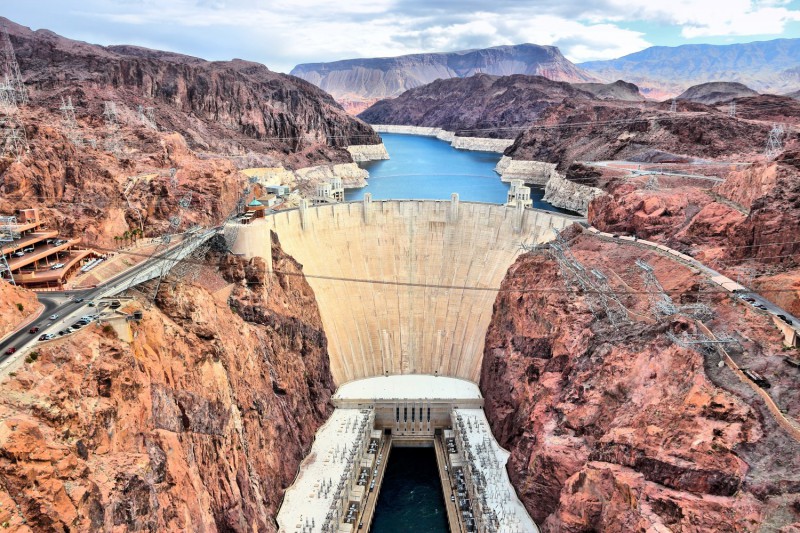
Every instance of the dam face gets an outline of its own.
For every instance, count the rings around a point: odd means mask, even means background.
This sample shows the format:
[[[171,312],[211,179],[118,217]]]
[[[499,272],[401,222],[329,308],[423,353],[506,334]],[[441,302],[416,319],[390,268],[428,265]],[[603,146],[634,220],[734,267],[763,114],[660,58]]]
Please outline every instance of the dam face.
[[[511,264],[521,252],[521,244],[550,241],[557,231],[580,219],[556,213],[489,204],[459,202],[456,194],[451,201],[416,200],[370,201],[332,204],[281,211],[225,231],[236,232],[233,253],[264,257],[271,266],[270,231],[277,233],[283,249],[301,263],[308,281],[314,290],[329,343],[332,373],[337,384],[375,376],[421,374],[456,377],[478,382],[485,338],[498,288]]]

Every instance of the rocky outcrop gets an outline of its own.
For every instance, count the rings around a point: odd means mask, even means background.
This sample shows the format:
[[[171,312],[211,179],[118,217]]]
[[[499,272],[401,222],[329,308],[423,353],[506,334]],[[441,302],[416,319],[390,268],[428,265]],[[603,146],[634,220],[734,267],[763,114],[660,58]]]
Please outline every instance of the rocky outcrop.
[[[616,82],[607,84],[597,83],[572,83],[573,87],[590,93],[599,100],[613,100],[633,102],[642,102],[646,99],[641,93],[636,85],[622,80],[617,80]]]
[[[19,162],[7,160],[0,163],[0,213],[12,213],[16,210],[38,206],[52,227],[67,236],[80,237],[85,245],[109,248],[117,244],[114,239],[133,229],[142,229],[145,236],[161,235],[170,225],[170,218],[181,212],[180,201],[191,193],[191,209],[183,215],[179,231],[193,224],[212,226],[225,219],[235,208],[240,193],[246,185],[246,179],[229,159],[201,158],[189,149],[183,137],[175,133],[160,133],[145,128],[125,130],[124,140],[139,148],[136,154],[121,160],[109,153],[89,145],[78,148],[68,141],[64,134],[53,127],[44,125],[48,121],[58,121],[50,114],[37,108],[25,113],[29,119],[28,136],[31,152]],[[170,176],[170,168],[176,168],[175,185]]]
[[[0,280],[0,339],[14,330],[28,319],[40,307],[34,292],[16,286],[9,283],[5,280]]]
[[[713,105],[739,98],[757,96],[757,92],[740,83],[732,82],[710,82],[692,86],[675,98],[678,100],[685,100],[708,105]]]
[[[800,251],[797,235],[798,223],[800,216],[800,151],[787,151],[779,157],[776,164],[762,166],[758,164],[751,170],[737,176],[741,182],[755,181],[759,184],[753,189],[767,191],[756,199],[751,201],[749,214],[746,219],[731,236],[731,256],[739,259],[754,258],[763,263],[793,266]],[[744,188],[734,185],[734,191]]]
[[[355,163],[366,162],[380,160],[388,160],[390,157],[383,143],[370,145],[352,145],[347,147],[347,149]]]
[[[517,127],[528,126],[539,119],[548,108],[568,98],[590,100],[594,98],[592,94],[578,89],[568,83],[552,81],[544,77],[519,75],[507,76],[492,76],[483,73],[467,78],[440,79],[426,85],[409,90],[397,97],[379,101],[358,116],[370,124],[385,124],[433,127],[455,132],[458,136],[473,137],[510,138],[519,133]]]
[[[162,235],[181,210],[179,202],[191,194],[191,206],[183,216],[178,232],[193,224],[216,225],[233,212],[248,181],[237,171],[243,167],[282,167],[295,168],[352,162],[347,146],[378,144],[381,138],[367,125],[347,115],[330,96],[302,80],[269,71],[265,66],[243,61],[217,62],[129,46],[103,47],[70,40],[43,29],[35,32],[5,20],[32,101],[15,117],[24,127],[30,150],[18,163],[8,158],[0,163],[0,213],[12,213],[18,209],[40,206],[46,218],[65,236],[82,237],[84,245],[112,248],[124,233],[140,228],[146,236]],[[104,101],[116,101],[120,149],[116,155],[106,149],[111,134],[103,120]],[[60,109],[62,97],[70,97],[74,105],[77,125],[71,136],[81,141],[79,147],[69,140]],[[155,124],[147,118],[147,109],[152,108]],[[169,169],[176,169],[174,180]]]
[[[545,254],[521,256],[509,271],[497,299],[485,346],[480,385],[485,398],[485,409],[497,440],[512,453],[507,468],[522,501],[544,532],[637,531],[718,531],[723,523],[726,531],[789,530],[800,522],[800,513],[795,504],[800,496],[798,453],[800,445],[776,426],[731,372],[705,363],[703,354],[677,345],[666,338],[665,331],[692,331],[695,325],[681,318],[653,323],[641,317],[649,313],[648,297],[635,294],[645,288],[638,273],[628,267],[641,257],[653,266],[658,279],[676,300],[691,296],[699,279],[691,271],[661,256],[637,248],[605,243],[567,231],[573,254],[584,266],[599,269],[608,276],[611,290],[628,292],[619,297],[636,314],[633,324],[612,326],[600,311],[597,319],[588,308],[590,294],[553,290],[566,285],[557,265]],[[748,315],[723,297],[713,301],[721,326],[733,328],[756,343],[763,357],[780,353],[780,340],[766,317]]]
[[[349,161],[345,147],[351,144],[370,144],[381,142],[367,125],[348,116],[329,95],[310,84],[289,76],[272,72],[260,64],[239,60],[227,62],[209,62],[198,58],[130,46],[104,47],[70,40],[45,30],[33,31],[4,19],[4,24],[8,26],[23,76],[32,90],[33,104],[57,110],[61,96],[71,95],[75,107],[79,125],[98,124],[103,113],[103,101],[116,100],[121,122],[138,122],[137,106],[153,107],[156,124],[162,129],[180,132],[187,140],[191,149],[241,155],[251,152],[282,159],[291,154],[295,165],[306,166],[308,162]]]
[[[545,186],[545,192],[543,200],[557,207],[586,215],[589,205],[593,199],[605,194],[601,189],[574,182],[569,180],[558,172],[554,171]]]
[[[354,163],[345,163],[347,164],[327,165],[303,168],[295,171],[295,182],[300,186],[301,190],[310,192],[318,183],[329,181],[334,178],[341,178],[345,188],[361,188],[367,185],[366,179],[369,177],[369,173]]]
[[[72,336],[39,346],[36,356],[3,384],[4,395],[0,401],[0,522],[17,531],[277,531],[274,520],[284,489],[290,485],[316,431],[329,414],[333,386],[328,364],[327,343],[314,297],[297,264],[273,242],[274,276],[267,273],[262,259],[248,261],[230,256],[219,257],[219,268],[197,279],[202,286],[163,283],[154,307],[145,308],[143,321],[134,325],[131,343],[120,340],[110,328],[93,325]],[[215,279],[235,284],[229,302],[217,302],[205,287]],[[136,301],[125,305],[127,312],[141,307]]]
[[[410,89],[441,79],[464,78],[479,74],[502,75],[522,74],[543,76],[553,80],[572,82],[595,81],[593,77],[577,68],[561,54],[557,47],[530,44],[515,45],[444,53],[415,54],[397,57],[352,59],[326,63],[301,64],[296,66],[291,73],[320,87],[346,106],[355,109],[374,100],[394,97]]]
[[[528,184],[540,186],[544,186],[556,172],[556,165],[552,163],[537,161],[516,160],[504,155],[497,164],[495,168],[496,172],[501,175],[501,181],[506,182],[516,179],[521,179]]]
[[[657,107],[639,108],[615,102],[582,101],[570,99],[560,104],[548,107],[538,121],[545,124],[572,124],[564,127],[532,127],[517,137],[514,143],[504,154],[518,160],[544,161],[558,164],[562,171],[575,161],[629,160],[647,162],[655,158],[660,162],[685,161],[688,156],[705,158],[754,156],[762,150],[772,126],[766,122],[760,123],[733,119],[724,113],[699,104],[680,102],[681,115],[669,114],[669,104],[661,104]],[[663,156],[673,154],[670,158]]]
[[[391,133],[417,135],[431,137],[435,137],[449,143],[455,149],[501,153],[514,142],[510,139],[501,139],[477,137],[457,137],[454,132],[447,131],[440,128],[416,126],[398,125],[380,125],[376,124],[372,127],[379,133]]]

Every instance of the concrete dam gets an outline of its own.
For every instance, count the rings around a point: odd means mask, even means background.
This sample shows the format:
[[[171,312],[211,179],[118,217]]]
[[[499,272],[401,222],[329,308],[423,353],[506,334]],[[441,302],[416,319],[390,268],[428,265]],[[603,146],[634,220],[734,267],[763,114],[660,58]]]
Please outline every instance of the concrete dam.
[[[284,250],[303,265],[305,275],[315,292],[329,344],[332,374],[337,384],[374,376],[417,374],[439,375],[478,381],[486,331],[491,318],[496,291],[510,266],[521,252],[521,244],[549,241],[557,231],[579,219],[558,213],[488,204],[459,202],[457,196],[450,201],[370,201],[333,204],[282,211],[239,227],[233,253],[270,260],[270,230],[276,233]]]
[[[226,239],[235,254],[264,258],[271,272],[271,232],[276,233],[284,250],[302,264],[307,281],[314,290],[328,342],[332,374],[338,386],[331,418],[321,427],[293,485],[287,490],[277,518],[280,531],[299,533],[342,533],[369,532],[379,504],[383,479],[392,448],[405,447],[434,449],[449,531],[535,533],[539,530],[518,498],[505,468],[509,453],[492,437],[478,385],[485,339],[497,291],[509,267],[523,250],[522,245],[553,240],[555,232],[580,219],[552,212],[491,204],[459,202],[457,193],[448,201],[422,200],[373,201],[368,193],[363,201],[309,206],[305,202],[298,208],[226,225]]]

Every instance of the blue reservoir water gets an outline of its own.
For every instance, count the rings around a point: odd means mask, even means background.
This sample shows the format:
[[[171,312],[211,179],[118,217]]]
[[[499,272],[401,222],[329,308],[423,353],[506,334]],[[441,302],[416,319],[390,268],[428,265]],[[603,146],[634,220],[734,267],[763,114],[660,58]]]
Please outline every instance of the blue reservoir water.
[[[449,529],[440,481],[438,475],[435,453],[433,448],[394,448],[391,452],[374,517],[371,533],[448,533]]]
[[[448,143],[432,137],[400,134],[380,134],[391,159],[360,164],[370,173],[367,187],[359,189],[346,189],[344,198],[349,201],[363,199],[364,193],[371,192],[373,200],[392,199],[432,199],[449,200],[451,193],[458,192],[461,201],[476,201],[502,204],[506,202],[509,185],[500,181],[499,175],[493,171],[501,156],[495,153],[456,150]],[[531,194],[536,208],[551,210],[558,210],[541,200],[544,192],[541,187],[532,187]]]

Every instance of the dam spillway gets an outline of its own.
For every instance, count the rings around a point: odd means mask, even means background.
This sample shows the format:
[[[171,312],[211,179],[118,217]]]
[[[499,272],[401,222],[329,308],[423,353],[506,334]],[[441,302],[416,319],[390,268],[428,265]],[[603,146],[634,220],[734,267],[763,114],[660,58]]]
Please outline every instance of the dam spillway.
[[[459,202],[456,194],[451,201],[419,200],[364,201],[332,204],[281,211],[225,231],[235,231],[234,253],[266,259],[271,268],[270,231],[277,235],[284,250],[302,264],[304,273],[316,296],[329,346],[332,374],[337,384],[382,375],[424,374],[456,377],[478,382],[485,338],[498,288],[510,265],[522,251],[521,244],[550,241],[557,231],[580,219],[558,213],[490,204]]]

